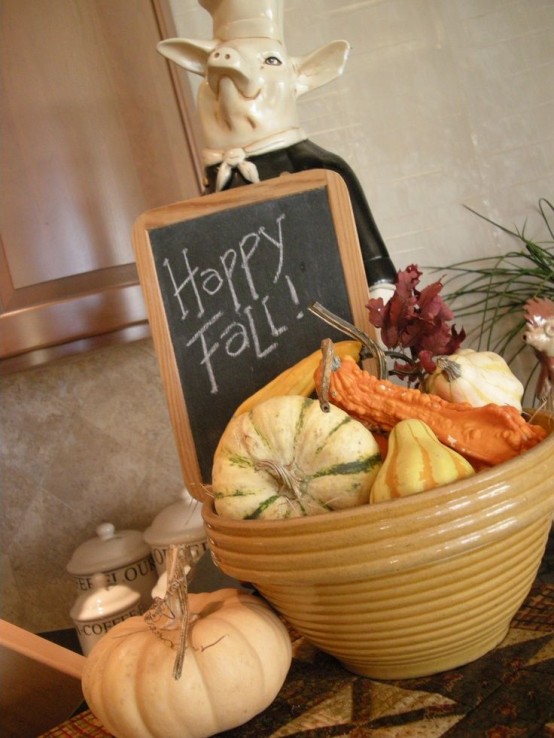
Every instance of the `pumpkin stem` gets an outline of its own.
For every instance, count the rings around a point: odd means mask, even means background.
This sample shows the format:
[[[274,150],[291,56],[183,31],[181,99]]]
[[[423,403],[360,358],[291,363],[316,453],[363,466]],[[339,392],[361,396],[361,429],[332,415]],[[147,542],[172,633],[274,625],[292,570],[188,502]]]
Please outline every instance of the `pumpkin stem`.
[[[290,468],[289,468],[270,460],[261,460],[255,463],[255,469],[265,469],[276,479],[280,486],[284,491],[286,496],[292,499],[296,498],[300,502],[302,498],[302,494],[299,481]]]
[[[459,364],[445,356],[439,356],[435,358],[435,362],[438,368],[445,376],[448,382],[452,382],[458,380],[462,375],[462,371]]]
[[[180,635],[178,647],[173,669],[173,676],[176,681],[181,675],[184,661],[190,613],[188,603],[187,556],[188,550],[186,546],[173,544],[169,547],[167,564],[168,578],[168,590],[167,594],[169,598],[174,598],[179,613],[180,627]]]
[[[327,338],[321,342],[321,348],[323,356],[322,367],[322,372],[320,386],[317,393],[322,412],[329,412],[330,408],[329,393],[331,374],[332,371],[340,366],[340,362],[335,355],[332,340]]]
[[[173,642],[164,636],[164,632],[170,629],[179,628],[179,638],[173,670],[173,676],[176,681],[181,677],[186,649],[186,644],[190,619],[190,609],[188,605],[188,580],[187,575],[191,568],[191,555],[188,547],[183,544],[170,544],[167,554],[167,586],[166,593],[163,599],[157,598],[152,606],[144,615],[145,621],[156,636],[166,641],[173,647]]]

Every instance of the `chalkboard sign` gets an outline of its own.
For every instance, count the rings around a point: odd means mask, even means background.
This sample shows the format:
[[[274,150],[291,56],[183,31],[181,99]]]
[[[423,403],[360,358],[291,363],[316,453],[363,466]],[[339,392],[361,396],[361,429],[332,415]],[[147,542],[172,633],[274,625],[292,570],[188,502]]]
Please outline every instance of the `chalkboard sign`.
[[[272,180],[159,208],[144,213],[135,224],[134,241],[139,275],[145,299],[185,481],[191,493],[201,500],[211,480],[212,457],[223,430],[241,402],[281,372],[318,348],[323,338],[345,339],[306,309],[315,300],[351,323],[366,327],[368,291],[348,194],[342,179],[336,173],[320,170],[286,175]]]

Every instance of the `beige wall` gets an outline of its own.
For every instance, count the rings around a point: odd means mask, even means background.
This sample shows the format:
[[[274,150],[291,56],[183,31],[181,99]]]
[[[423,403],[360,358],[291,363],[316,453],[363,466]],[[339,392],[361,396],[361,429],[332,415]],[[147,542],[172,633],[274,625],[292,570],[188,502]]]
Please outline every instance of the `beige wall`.
[[[2,513],[0,517],[0,585],[1,617],[35,632],[71,626],[68,613],[77,593],[64,570],[76,546],[94,536],[96,526],[103,521],[111,522],[118,528],[144,530],[161,508],[175,501],[183,485],[157,364],[150,340],[104,349],[1,379],[0,468]]]
[[[300,116],[308,135],[317,143],[343,156],[357,172],[397,268],[411,263],[444,265],[458,259],[500,253],[515,244],[461,207],[466,204],[504,224],[522,226],[527,218],[528,235],[539,239],[547,236],[534,212],[539,196],[554,198],[554,2],[546,0],[285,0],[285,36],[290,53],[301,55],[334,38],[347,38],[354,47],[343,77],[300,101]],[[126,347],[111,348],[3,380],[1,436],[2,520],[2,616],[33,630],[67,626],[73,591],[65,575],[65,566],[75,546],[93,535],[96,524],[109,519],[119,527],[145,528],[156,511],[175,499],[182,484],[155,358],[149,341]],[[211,36],[211,21],[195,0],[172,0],[180,35],[198,38]]]

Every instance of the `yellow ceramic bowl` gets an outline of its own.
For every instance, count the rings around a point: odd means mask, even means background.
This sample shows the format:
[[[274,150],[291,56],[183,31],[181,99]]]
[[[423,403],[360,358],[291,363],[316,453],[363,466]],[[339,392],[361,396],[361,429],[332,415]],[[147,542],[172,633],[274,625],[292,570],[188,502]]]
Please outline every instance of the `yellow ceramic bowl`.
[[[297,631],[322,650],[336,657],[347,669],[369,677],[391,679],[421,676],[461,666],[485,654],[505,637],[511,620],[529,591],[541,561],[554,513],[554,417],[542,414],[539,421],[552,432],[542,443],[520,457],[464,480],[428,492],[350,510],[285,521],[238,521],[218,517],[209,501],[204,506],[204,516],[214,560],[223,572],[244,582],[251,582]]]

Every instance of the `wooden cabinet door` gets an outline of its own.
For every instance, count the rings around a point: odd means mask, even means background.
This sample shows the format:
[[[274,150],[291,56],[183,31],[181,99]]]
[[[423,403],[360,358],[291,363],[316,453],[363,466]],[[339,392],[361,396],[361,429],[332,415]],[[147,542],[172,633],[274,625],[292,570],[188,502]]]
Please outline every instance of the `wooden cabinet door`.
[[[146,209],[199,195],[202,180],[194,116],[189,120],[190,91],[185,73],[173,67],[155,50],[158,40],[174,34],[168,7],[160,0],[0,0],[1,108],[0,136],[2,184],[0,262],[0,359],[4,373],[113,340],[123,340],[147,335],[146,313],[135,267],[131,236],[133,222]]]

